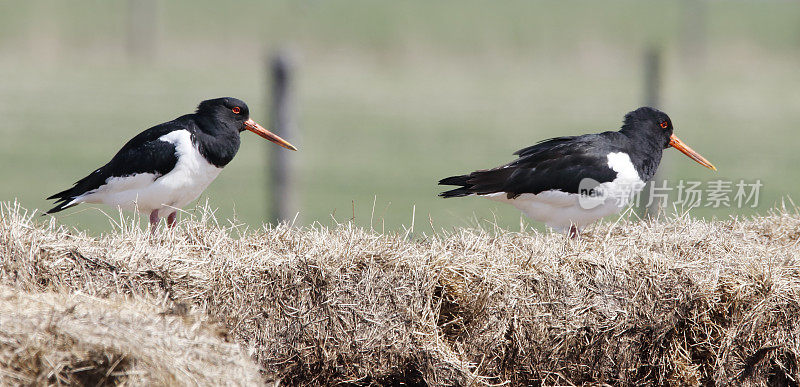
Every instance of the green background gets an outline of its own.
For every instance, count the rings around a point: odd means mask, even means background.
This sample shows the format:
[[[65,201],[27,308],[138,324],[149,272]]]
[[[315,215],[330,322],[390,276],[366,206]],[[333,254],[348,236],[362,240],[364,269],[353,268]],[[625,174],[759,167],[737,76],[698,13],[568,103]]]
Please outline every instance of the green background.
[[[400,231],[416,214],[416,230],[471,225],[483,220],[518,229],[521,215],[513,208],[482,199],[438,199],[438,178],[510,162],[514,151],[547,137],[617,129],[625,113],[643,104],[644,51],[655,46],[662,52],[661,107],[670,115],[680,138],[718,166],[717,174],[700,166],[673,149],[665,151],[664,178],[694,180],[762,180],[758,208],[697,208],[690,214],[706,218],[763,212],[800,189],[797,175],[800,109],[800,2],[702,1],[402,1],[163,1],[156,4],[153,55],[135,55],[126,47],[130,28],[129,1],[0,1],[0,200],[19,200],[27,209],[49,209],[44,197],[63,189],[110,159],[123,143],[141,130],[192,111],[202,99],[231,95],[248,101],[254,120],[269,123],[266,58],[278,49],[290,55],[295,66],[293,98],[298,135],[290,139],[301,151],[289,154],[296,162],[298,224],[342,222],[354,216],[357,224]],[[244,134],[241,151],[197,202],[208,201],[222,221],[232,218],[256,228],[268,220],[267,153],[276,146],[251,134]],[[82,205],[58,214],[59,223],[99,233],[109,229],[109,207]]]

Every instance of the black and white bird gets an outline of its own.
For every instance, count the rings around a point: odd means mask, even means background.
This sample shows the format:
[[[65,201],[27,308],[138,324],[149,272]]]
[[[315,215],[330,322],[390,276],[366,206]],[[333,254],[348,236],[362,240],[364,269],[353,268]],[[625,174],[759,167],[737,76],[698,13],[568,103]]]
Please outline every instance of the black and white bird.
[[[620,131],[553,138],[515,152],[517,159],[499,167],[446,178],[439,181],[440,185],[461,186],[439,194],[445,198],[476,195],[511,204],[531,218],[559,231],[569,231],[570,237],[577,237],[581,229],[601,218],[621,211],[654,175],[661,160],[663,150],[672,146],[707,168],[717,170],[712,164],[673,135],[673,125],[667,114],[650,107],[642,107],[626,114]]]
[[[296,150],[294,146],[261,126],[250,118],[248,106],[241,100],[229,97],[202,101],[194,114],[188,114],[145,130],[126,143],[109,162],[75,183],[73,187],[52,195],[47,199],[56,199],[56,206],[45,213],[51,214],[82,203],[101,203],[132,211],[137,210],[148,215],[153,231],[161,217],[166,216],[169,225],[174,226],[177,210],[196,199],[209,185],[235,156],[240,146],[240,132],[248,130],[287,149]]]

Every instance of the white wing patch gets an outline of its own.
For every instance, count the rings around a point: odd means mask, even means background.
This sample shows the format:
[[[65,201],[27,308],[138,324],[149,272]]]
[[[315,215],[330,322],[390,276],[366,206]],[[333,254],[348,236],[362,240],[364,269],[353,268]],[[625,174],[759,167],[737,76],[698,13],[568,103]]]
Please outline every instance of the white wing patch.
[[[607,165],[613,170],[618,173],[614,181],[615,182],[620,179],[627,181],[641,181],[640,177],[627,153],[619,152],[609,153],[607,156],[608,161]]]

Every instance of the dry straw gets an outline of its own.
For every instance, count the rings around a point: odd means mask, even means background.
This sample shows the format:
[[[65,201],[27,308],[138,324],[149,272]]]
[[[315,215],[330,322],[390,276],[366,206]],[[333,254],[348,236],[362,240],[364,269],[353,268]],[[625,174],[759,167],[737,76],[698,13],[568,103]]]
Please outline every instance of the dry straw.
[[[250,385],[260,383],[259,369],[236,344],[226,343],[219,335],[213,324],[207,324],[204,317],[185,308],[167,310],[144,303],[122,300],[118,297],[103,299],[77,294],[29,293],[16,290],[8,286],[0,286],[0,385],[32,385],[55,384],[84,385],[124,384],[129,385],[220,385],[227,384]]]
[[[40,224],[17,205],[6,203],[0,207],[0,283],[31,294],[18,307],[18,313],[27,314],[29,300],[40,298],[69,300],[76,291],[91,296],[92,313],[134,319],[133,315],[113,312],[119,296],[134,300],[144,310],[187,308],[224,326],[231,340],[250,350],[267,383],[316,385],[333,383],[461,385],[485,384],[540,385],[600,384],[629,385],[796,385],[800,379],[800,219],[795,210],[780,210],[768,215],[744,220],[702,221],[683,216],[665,220],[602,224],[574,242],[561,235],[474,229],[460,229],[410,240],[401,235],[377,234],[345,223],[336,227],[293,228],[285,225],[248,232],[235,225],[221,227],[209,219],[208,211],[198,210],[198,219],[183,221],[174,231],[159,231],[154,238],[131,223],[118,222],[115,232],[96,238],[57,226],[54,220]],[[145,359],[150,349],[116,346],[119,336],[88,339],[91,329],[74,332],[76,342],[102,342],[106,359]],[[184,360],[159,358],[164,370],[178,363],[200,381],[207,359],[187,356],[198,364],[184,364]],[[15,372],[19,365],[1,358],[0,373]],[[230,382],[248,383],[247,372],[230,372]],[[31,338],[46,334],[39,325],[29,324]],[[200,342],[178,341],[185,351],[204,345]],[[85,318],[85,324],[102,326],[104,320]],[[141,322],[119,323],[135,331]],[[56,292],[59,296],[37,296],[40,291]],[[181,335],[176,331],[162,330],[157,335]],[[16,351],[37,347],[25,342]],[[170,351],[150,356],[172,356]],[[4,323],[0,334],[9,335]]]

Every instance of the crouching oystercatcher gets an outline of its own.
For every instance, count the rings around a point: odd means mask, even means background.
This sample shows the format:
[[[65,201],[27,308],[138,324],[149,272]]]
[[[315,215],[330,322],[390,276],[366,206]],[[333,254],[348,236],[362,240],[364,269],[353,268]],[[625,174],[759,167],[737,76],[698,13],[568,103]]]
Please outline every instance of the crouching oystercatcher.
[[[177,210],[196,199],[234,157],[240,147],[240,132],[248,130],[287,149],[296,150],[294,146],[261,126],[250,118],[248,106],[241,100],[229,97],[202,101],[194,114],[188,114],[145,130],[134,137],[123,146],[109,162],[75,183],[72,187],[48,197],[56,200],[56,206],[45,213],[51,214],[82,203],[100,203],[148,214],[153,231],[161,216],[166,215],[169,227],[174,226]]]
[[[466,175],[452,176],[439,181],[439,185],[453,185],[461,187],[440,193],[444,198],[476,195],[511,204],[531,218],[559,231],[568,231],[571,237],[577,237],[583,227],[601,218],[621,211],[654,175],[662,157],[663,150],[671,146],[679,150],[698,163],[716,171],[712,164],[673,135],[673,125],[667,114],[650,107],[642,107],[625,115],[620,131],[553,138],[517,151],[518,158],[510,163],[488,170],[479,170]]]

